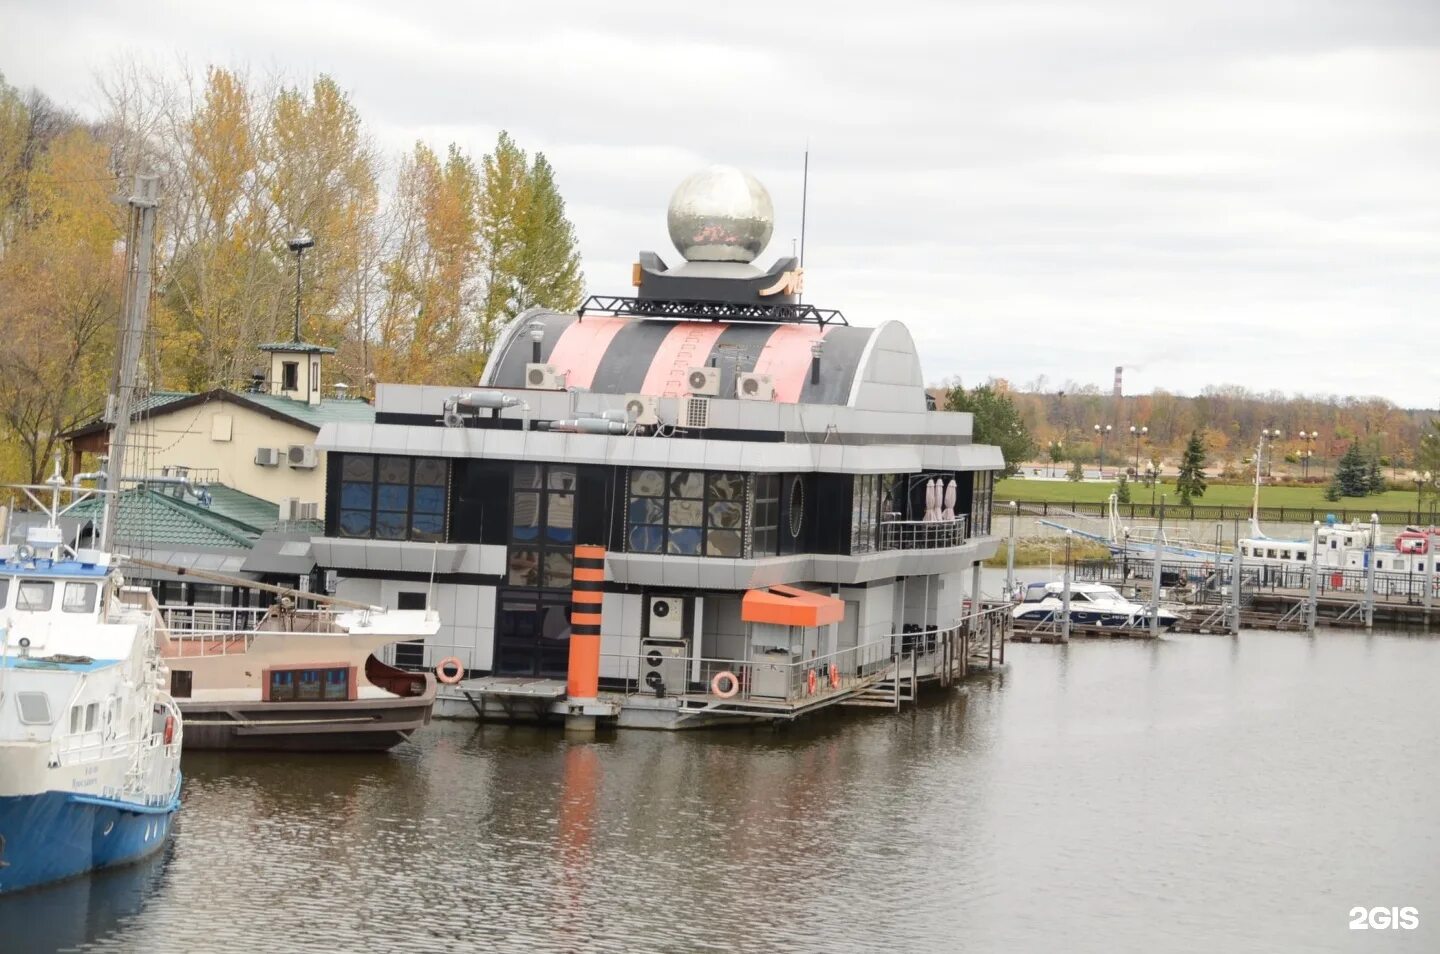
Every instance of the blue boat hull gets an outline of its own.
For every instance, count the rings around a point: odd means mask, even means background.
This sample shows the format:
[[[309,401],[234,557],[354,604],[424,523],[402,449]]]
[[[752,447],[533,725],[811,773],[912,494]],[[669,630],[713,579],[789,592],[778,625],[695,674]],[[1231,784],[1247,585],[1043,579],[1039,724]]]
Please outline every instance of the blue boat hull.
[[[35,795],[0,797],[0,895],[70,878],[94,870],[134,862],[157,850],[166,840],[179,802],[178,790],[167,806],[145,806],[65,792],[53,791]]]

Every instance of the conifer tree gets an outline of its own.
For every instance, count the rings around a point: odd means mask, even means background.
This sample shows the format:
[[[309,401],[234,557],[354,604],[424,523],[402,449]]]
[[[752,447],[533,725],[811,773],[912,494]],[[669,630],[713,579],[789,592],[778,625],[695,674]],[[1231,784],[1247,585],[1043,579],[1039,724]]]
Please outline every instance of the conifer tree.
[[[1203,469],[1205,465],[1205,449],[1198,431],[1192,431],[1183,456],[1177,480],[1177,487],[1180,497],[1180,503],[1187,506],[1191,504],[1192,498],[1203,496],[1206,489],[1205,474]]]
[[[1342,496],[1355,497],[1365,496],[1369,491],[1369,475],[1365,460],[1357,443],[1352,442],[1337,464],[1335,475],[1335,481]]]
[[[1071,466],[1066,476],[1069,481],[1076,482],[1081,482],[1084,478],[1084,474],[1082,466],[1078,459],[1073,461]]]
[[[951,411],[970,412],[973,418],[972,438],[976,444],[992,444],[1001,448],[1005,463],[1004,476],[1012,476],[1018,472],[1020,465],[1034,454],[1035,446],[1027,427],[1018,412],[1005,387],[992,382],[978,386],[967,392],[958,384],[949,393],[946,408]]]
[[[1127,504],[1131,502],[1131,497],[1129,484],[1127,474],[1122,470],[1119,474],[1116,487],[1117,503]]]

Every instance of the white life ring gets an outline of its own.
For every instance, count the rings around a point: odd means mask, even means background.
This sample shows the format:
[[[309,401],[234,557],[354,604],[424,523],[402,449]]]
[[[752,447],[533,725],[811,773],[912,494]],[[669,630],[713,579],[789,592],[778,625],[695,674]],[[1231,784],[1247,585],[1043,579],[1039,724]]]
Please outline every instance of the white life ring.
[[[733,672],[726,670],[716,674],[712,680],[710,686],[712,693],[722,699],[729,699],[738,694],[740,686],[739,679]],[[728,688],[722,688],[722,683],[728,683]]]

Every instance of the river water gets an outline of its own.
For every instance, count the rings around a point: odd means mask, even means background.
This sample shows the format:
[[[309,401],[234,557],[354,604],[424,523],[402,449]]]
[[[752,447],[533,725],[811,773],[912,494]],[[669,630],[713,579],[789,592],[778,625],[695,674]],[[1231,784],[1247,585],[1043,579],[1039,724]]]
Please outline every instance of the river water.
[[[167,851],[139,866],[0,901],[0,951],[731,951],[1440,951],[1440,638],[1324,631],[1314,636],[1270,633],[1011,647],[1008,668],[896,715],[860,709],[824,724],[689,733],[625,732],[576,743],[554,730],[439,722],[387,757],[187,754],[184,807]],[[1416,906],[1418,930],[1348,930],[1352,906]]]

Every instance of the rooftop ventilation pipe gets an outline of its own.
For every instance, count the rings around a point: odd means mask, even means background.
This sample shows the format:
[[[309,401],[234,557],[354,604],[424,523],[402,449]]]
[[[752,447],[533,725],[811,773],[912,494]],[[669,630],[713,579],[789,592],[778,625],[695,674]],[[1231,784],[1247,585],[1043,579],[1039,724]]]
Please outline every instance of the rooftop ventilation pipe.
[[[529,431],[529,405],[520,399],[508,394],[496,391],[482,391],[480,392],[460,392],[444,402],[443,409],[445,427],[463,427],[463,419],[459,412],[490,410],[493,417],[497,417],[504,408],[520,407],[524,415],[522,425],[523,430]]]
[[[623,435],[629,431],[629,425],[618,421],[595,418],[581,418],[581,419],[541,422],[537,424],[537,428],[557,432],[564,432],[609,435]]]
[[[811,343],[812,360],[811,364],[810,383],[813,385],[819,385],[820,381],[820,363],[824,345],[823,340],[816,340]]]

